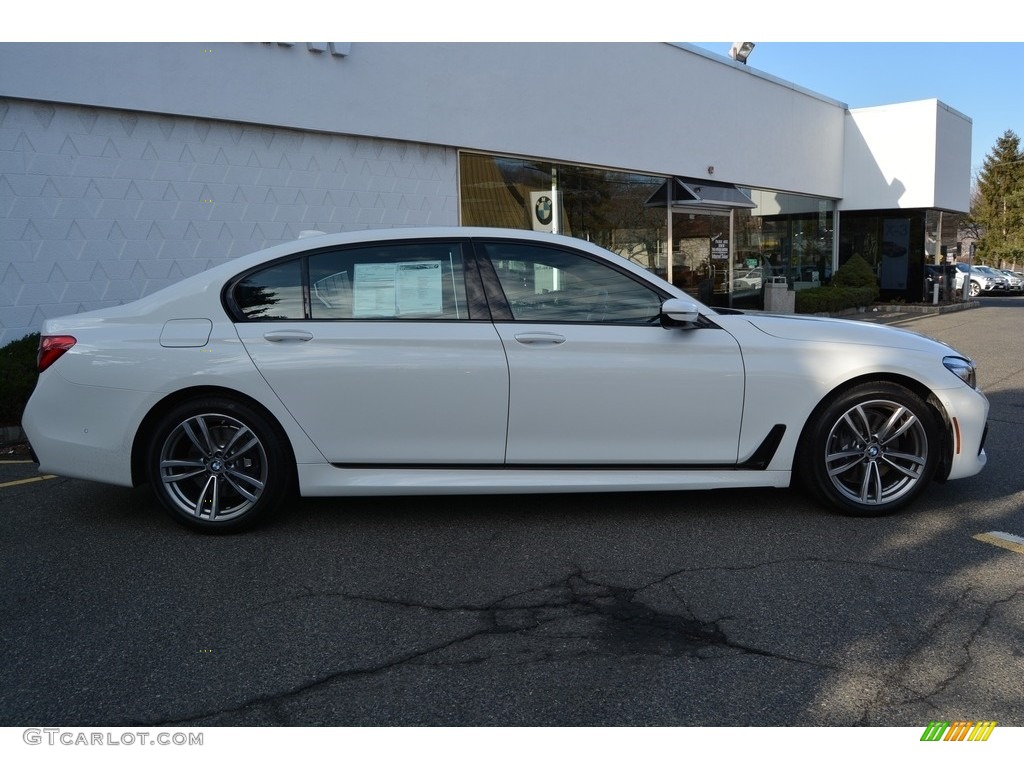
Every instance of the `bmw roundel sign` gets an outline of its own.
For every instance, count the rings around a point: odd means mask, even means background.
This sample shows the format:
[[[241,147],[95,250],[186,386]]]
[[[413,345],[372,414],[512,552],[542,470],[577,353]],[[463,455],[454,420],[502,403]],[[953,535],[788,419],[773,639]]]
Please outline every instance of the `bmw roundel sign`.
[[[550,191],[530,191],[530,197],[532,230],[537,231],[552,232],[555,216],[555,198]]]
[[[553,205],[550,196],[544,195],[538,198],[534,207],[536,219],[542,224],[546,225],[550,225],[552,220]]]

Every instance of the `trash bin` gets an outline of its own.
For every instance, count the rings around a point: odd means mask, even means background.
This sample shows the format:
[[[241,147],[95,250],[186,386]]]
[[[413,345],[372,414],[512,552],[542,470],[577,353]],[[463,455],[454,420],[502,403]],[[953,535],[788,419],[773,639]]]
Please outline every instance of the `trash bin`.
[[[943,274],[944,280],[942,300],[946,303],[953,303],[957,298],[955,294],[956,272],[956,263],[949,262],[942,265],[943,269]]]
[[[790,291],[785,277],[777,276],[772,278],[765,284],[764,311],[786,314],[795,314],[795,291]]]

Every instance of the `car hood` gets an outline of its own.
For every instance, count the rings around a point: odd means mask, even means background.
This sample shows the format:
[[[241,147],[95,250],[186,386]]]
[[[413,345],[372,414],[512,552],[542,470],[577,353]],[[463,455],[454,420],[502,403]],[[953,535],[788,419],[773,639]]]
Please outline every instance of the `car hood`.
[[[868,322],[816,317],[801,317],[786,315],[748,314],[743,316],[747,322],[765,334],[778,338],[799,341],[881,346],[920,351],[941,351],[944,355],[954,351],[951,347],[935,340],[914,332]]]

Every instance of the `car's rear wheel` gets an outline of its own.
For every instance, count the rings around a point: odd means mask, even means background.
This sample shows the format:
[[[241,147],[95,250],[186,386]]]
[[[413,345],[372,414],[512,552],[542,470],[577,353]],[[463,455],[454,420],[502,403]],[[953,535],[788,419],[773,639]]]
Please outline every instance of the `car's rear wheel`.
[[[805,485],[822,500],[847,514],[866,516],[890,514],[906,506],[923,491],[934,475],[940,449],[938,420],[931,408],[913,392],[897,384],[877,382],[854,387],[820,409],[812,418],[800,451],[798,471]]]
[[[184,403],[166,414],[152,434],[148,462],[149,478],[157,498],[174,519],[192,528],[208,532],[230,532],[251,527],[279,506],[290,486],[291,470],[286,438],[278,426],[258,411],[240,402],[225,398],[203,398]]]

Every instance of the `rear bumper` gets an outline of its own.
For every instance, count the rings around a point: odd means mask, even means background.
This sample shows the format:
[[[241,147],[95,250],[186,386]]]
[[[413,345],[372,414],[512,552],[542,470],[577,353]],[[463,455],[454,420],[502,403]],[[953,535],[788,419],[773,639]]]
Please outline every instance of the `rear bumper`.
[[[42,472],[124,486],[132,486],[131,465],[132,437],[136,432],[140,420],[157,399],[154,394],[123,389],[76,385],[62,378],[54,369],[42,375],[24,412],[23,427],[35,458]]]

